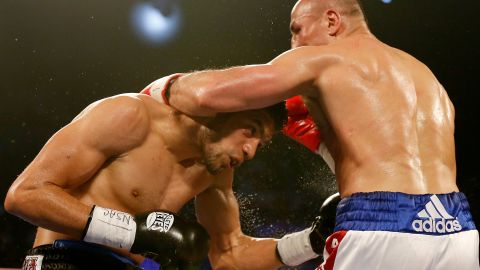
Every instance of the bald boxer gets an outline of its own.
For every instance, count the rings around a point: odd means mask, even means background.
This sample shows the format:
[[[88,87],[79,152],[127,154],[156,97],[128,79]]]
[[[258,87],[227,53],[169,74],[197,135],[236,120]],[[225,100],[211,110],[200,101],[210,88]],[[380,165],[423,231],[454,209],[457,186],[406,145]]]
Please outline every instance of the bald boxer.
[[[164,88],[156,87],[152,95],[159,99],[164,98],[174,107],[188,114],[210,116],[219,113],[261,108],[300,94],[308,109],[309,114],[319,130],[325,147],[322,152],[331,156],[340,193],[343,199],[338,206],[335,232],[328,238],[325,250],[327,259],[318,269],[479,269],[478,256],[478,233],[473,222],[465,196],[457,188],[454,137],[454,108],[445,90],[428,67],[407,53],[381,42],[370,32],[360,5],[357,0],[299,0],[291,11],[291,49],[266,64],[235,67],[222,70],[205,71],[165,78],[168,82]],[[298,241],[290,239],[291,245],[279,245],[279,252],[286,264],[294,265],[306,249],[309,254],[312,248],[297,243],[305,243],[305,235],[299,234]],[[313,145],[323,145],[317,141]]]
[[[197,262],[205,257],[209,249],[209,238],[213,241],[209,254],[213,268],[258,269],[273,269],[281,265],[275,253],[276,240],[251,238],[243,234],[240,227],[238,204],[232,190],[233,169],[254,156],[260,146],[271,139],[272,134],[282,127],[284,105],[280,104],[264,109],[233,113],[218,114],[214,117],[189,117],[142,94],[125,94],[104,99],[91,104],[72,121],[53,135],[30,165],[21,173],[9,189],[5,202],[5,210],[39,227],[33,247],[28,253],[22,269],[160,269],[154,261],[162,262],[161,269],[171,269],[176,261]],[[184,220],[176,214],[184,204],[196,197],[196,209],[199,223]],[[224,252],[231,252],[234,256],[227,260],[222,257]],[[258,260],[253,254],[267,254],[263,260]],[[145,255],[156,260],[145,260],[137,254]]]

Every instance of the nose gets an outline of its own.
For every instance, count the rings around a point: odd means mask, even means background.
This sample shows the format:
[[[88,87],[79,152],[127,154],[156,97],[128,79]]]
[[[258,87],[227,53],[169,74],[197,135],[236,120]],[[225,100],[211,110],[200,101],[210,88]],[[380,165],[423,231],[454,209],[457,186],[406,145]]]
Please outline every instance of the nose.
[[[296,36],[292,36],[291,39],[291,47],[292,49],[298,47],[298,42],[296,38],[294,37]]]
[[[259,139],[252,139],[243,144],[242,149],[244,155],[244,159],[246,160],[250,160],[254,157],[260,141]]]

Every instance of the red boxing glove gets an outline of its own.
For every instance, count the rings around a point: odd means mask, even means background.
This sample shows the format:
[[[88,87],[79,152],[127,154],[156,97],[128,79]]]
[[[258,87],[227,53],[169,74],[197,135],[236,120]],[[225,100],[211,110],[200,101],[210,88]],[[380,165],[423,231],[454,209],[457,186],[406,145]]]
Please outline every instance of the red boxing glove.
[[[283,133],[289,137],[304,145],[313,152],[317,153],[318,150],[323,139],[322,140],[321,134],[313,119],[309,113],[308,109],[302,100],[300,96],[295,96],[286,100],[286,108],[288,112],[288,120],[286,124],[283,129]]]
[[[170,94],[169,92],[171,84],[183,74],[179,73],[175,74],[169,75],[159,79],[152,83],[140,92],[141,94],[145,94],[151,96],[158,101],[161,102],[165,103],[166,105],[170,105],[169,102],[169,98]]]

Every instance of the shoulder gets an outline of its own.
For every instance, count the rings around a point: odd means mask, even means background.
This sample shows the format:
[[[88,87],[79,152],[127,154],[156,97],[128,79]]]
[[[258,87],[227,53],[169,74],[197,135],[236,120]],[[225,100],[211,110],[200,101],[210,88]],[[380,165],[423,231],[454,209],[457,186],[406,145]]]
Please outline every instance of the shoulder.
[[[109,109],[114,111],[118,113],[124,113],[127,115],[132,114],[136,114],[143,111],[146,111],[146,108],[144,102],[140,97],[140,94],[121,94],[113,96],[98,101],[98,106],[105,109]]]
[[[89,115],[101,112],[103,113],[107,112],[116,113],[124,113],[129,114],[142,111],[145,107],[144,103],[140,97],[140,94],[121,94],[101,99],[94,102],[87,106],[75,119],[77,119]]]
[[[333,65],[343,62],[345,58],[345,54],[342,48],[337,45],[327,45],[325,46],[305,46],[292,49],[283,53],[273,60],[270,64],[277,65],[282,65],[292,67],[305,72],[311,71],[314,76],[323,70],[327,69]]]
[[[107,148],[109,144],[122,145],[127,148],[137,145],[143,141],[149,132],[150,128],[150,116],[144,101],[136,94],[123,94],[106,98],[95,102],[90,105],[73,120],[72,124],[78,125],[81,130],[91,135],[91,140],[101,140],[103,145]]]
[[[123,94],[106,98],[93,103],[84,110],[80,115],[80,117],[87,117],[94,121],[97,121],[104,124],[109,127],[113,127],[120,124],[123,128],[131,128],[141,123],[149,120],[149,115],[146,107],[144,101],[139,98],[138,95],[132,94]]]
[[[304,46],[296,48],[291,49],[281,54],[278,58],[290,59],[294,59],[297,61],[301,60],[304,61],[308,61],[322,59],[335,58],[342,57],[343,52],[342,51],[342,47],[338,45],[326,45],[324,46]]]

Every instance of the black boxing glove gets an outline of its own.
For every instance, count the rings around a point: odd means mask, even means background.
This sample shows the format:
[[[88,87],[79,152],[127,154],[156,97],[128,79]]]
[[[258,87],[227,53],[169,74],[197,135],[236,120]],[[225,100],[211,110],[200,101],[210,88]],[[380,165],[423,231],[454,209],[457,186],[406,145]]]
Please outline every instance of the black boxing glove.
[[[160,256],[175,257],[181,260],[193,262],[199,261],[206,257],[209,249],[209,236],[205,229],[197,222],[188,222],[173,213],[165,211],[159,211],[145,214],[136,217],[137,228],[135,240],[130,250],[132,253],[142,253],[146,251]]]
[[[94,206],[88,223],[85,230],[84,241],[109,246],[115,248],[121,248],[126,249],[133,253],[143,254],[155,259],[166,261],[162,258],[168,258],[173,261],[178,259],[187,261],[196,262],[201,260],[207,256],[209,245],[209,237],[207,232],[201,225],[196,222],[188,222],[173,213],[161,210],[140,215],[135,218],[127,213],[111,209]]]
[[[323,251],[326,239],[329,236],[333,233],[335,227],[336,213],[336,209],[341,199],[340,194],[336,193],[327,198],[323,203],[319,211],[319,216],[317,216],[312,226],[314,229],[310,236],[310,241],[312,245],[313,250],[318,254],[322,253]]]
[[[341,199],[339,193],[336,193],[325,200],[320,209],[319,217],[318,215],[312,224],[312,226],[302,231],[285,235],[277,242],[277,252],[282,262],[288,266],[296,266],[311,259],[318,257],[323,251],[324,245],[327,237],[333,233],[335,224],[336,208]]]

